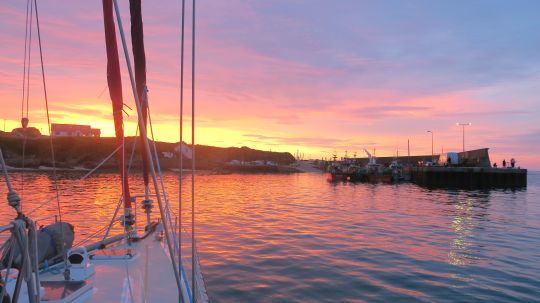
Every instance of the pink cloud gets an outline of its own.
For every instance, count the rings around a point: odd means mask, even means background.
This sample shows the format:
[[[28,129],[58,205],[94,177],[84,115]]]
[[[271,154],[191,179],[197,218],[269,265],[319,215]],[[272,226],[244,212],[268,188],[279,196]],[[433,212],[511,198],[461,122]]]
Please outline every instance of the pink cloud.
[[[507,102],[501,101],[501,90],[512,96],[526,88],[503,84],[502,73],[493,71],[497,78],[484,83],[480,81],[491,74],[479,63],[463,68],[459,57],[409,58],[409,52],[399,60],[390,55],[406,51],[401,48],[391,48],[376,29],[351,27],[350,32],[341,29],[335,38],[321,35],[323,28],[315,27],[302,18],[292,18],[281,12],[270,15],[264,13],[273,4],[238,1],[202,2],[198,24],[197,57],[197,106],[198,120],[203,128],[219,129],[229,134],[233,144],[247,140],[280,145],[287,149],[310,149],[315,154],[324,151],[360,149],[367,145],[377,148],[379,155],[392,155],[397,147],[403,150],[409,137],[413,141],[416,154],[430,151],[430,139],[426,134],[427,129],[435,131],[437,149],[456,150],[461,149],[461,135],[454,122],[463,120],[474,122],[467,133],[471,148],[490,146],[494,155],[513,154],[522,159],[524,165],[540,168],[540,161],[529,154],[540,147],[540,142],[532,140],[526,149],[517,141],[510,143],[500,138],[519,137],[523,143],[534,132],[538,119],[534,117],[537,90],[532,82],[527,84],[527,91]],[[108,119],[109,102],[107,94],[97,98],[106,84],[105,59],[100,2],[87,2],[67,7],[61,0],[40,6],[45,61],[51,107],[55,119]],[[179,95],[179,3],[164,1],[144,6],[145,28],[150,96],[154,120],[172,131],[176,127]],[[22,3],[0,5],[0,26],[10,29],[0,32],[4,47],[0,50],[0,99],[9,104],[20,104],[25,7]],[[32,53],[32,101],[37,116],[43,105],[37,53]],[[202,133],[202,143],[228,145],[219,135]],[[125,103],[134,104],[122,57]],[[14,121],[19,119],[19,105],[4,107],[4,116]],[[189,112],[190,67],[186,64],[186,110]],[[124,26],[129,31],[128,9],[123,2]],[[487,53],[480,59],[490,62],[498,58],[497,53]],[[190,58],[190,43],[186,47],[186,63]],[[243,137],[243,134],[255,134],[261,137]],[[461,81],[460,77],[473,79],[469,81]],[[499,123],[504,118],[508,124]]]

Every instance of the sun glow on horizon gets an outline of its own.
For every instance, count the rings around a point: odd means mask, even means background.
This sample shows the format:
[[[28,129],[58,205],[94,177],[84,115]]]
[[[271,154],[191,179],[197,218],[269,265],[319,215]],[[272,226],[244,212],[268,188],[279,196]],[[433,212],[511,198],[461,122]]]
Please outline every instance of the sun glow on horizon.
[[[455,121],[473,122],[466,129],[466,150],[489,147],[494,162],[514,156],[522,166],[539,169],[540,163],[535,151],[540,150],[540,104],[536,101],[540,91],[540,54],[533,46],[540,45],[540,37],[523,28],[540,28],[540,20],[525,6],[509,10],[506,4],[489,5],[494,18],[473,18],[456,7],[449,8],[440,3],[431,3],[423,10],[413,11],[405,24],[402,18],[390,18],[392,10],[402,11],[402,4],[390,8],[382,3],[344,2],[331,9],[342,18],[322,28],[318,20],[329,12],[316,6],[309,6],[309,14],[294,8],[302,3],[256,3],[233,2],[226,5],[201,3],[197,49],[196,114],[196,143],[224,147],[234,146],[303,154],[307,158],[329,158],[333,155],[363,155],[363,148],[376,149],[378,156],[406,155],[409,139],[412,155],[431,154],[431,137],[425,129],[434,130],[434,152],[462,151],[462,130]],[[51,122],[89,125],[102,130],[102,136],[114,136],[111,105],[106,85],[106,64],[100,3],[91,1],[64,5],[54,1],[40,10]],[[179,51],[178,2],[161,1],[159,5],[143,4],[149,95],[156,140],[178,143]],[[4,46],[0,52],[0,98],[7,131],[20,126],[21,77],[24,46],[24,3],[0,3],[0,11],[7,13],[0,23],[5,30],[0,33]],[[30,80],[30,125],[47,134],[37,47],[33,47]],[[124,61],[121,57],[124,102],[132,109],[126,109],[125,135],[134,136],[137,127],[135,108]],[[184,141],[191,142],[190,99],[190,64],[186,68]],[[445,15],[436,22],[428,17],[441,12]],[[128,12],[127,2],[120,6],[124,13]],[[60,19],[57,10],[59,5],[64,10]],[[484,43],[477,44],[479,36],[484,37]],[[477,3],[471,6],[481,9],[483,4]],[[521,21],[503,23],[499,19]]]

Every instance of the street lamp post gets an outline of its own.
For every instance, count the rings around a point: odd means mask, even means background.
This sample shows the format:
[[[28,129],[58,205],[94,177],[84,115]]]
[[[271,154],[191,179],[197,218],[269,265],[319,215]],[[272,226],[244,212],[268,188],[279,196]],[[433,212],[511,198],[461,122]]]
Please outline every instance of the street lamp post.
[[[465,126],[469,126],[473,124],[471,123],[463,123],[457,122],[456,125],[458,126],[462,126],[462,134],[463,148],[463,152],[465,152]]]
[[[431,133],[431,150],[432,160],[432,164],[434,164],[434,143],[433,132],[430,130],[426,131],[429,133]]]

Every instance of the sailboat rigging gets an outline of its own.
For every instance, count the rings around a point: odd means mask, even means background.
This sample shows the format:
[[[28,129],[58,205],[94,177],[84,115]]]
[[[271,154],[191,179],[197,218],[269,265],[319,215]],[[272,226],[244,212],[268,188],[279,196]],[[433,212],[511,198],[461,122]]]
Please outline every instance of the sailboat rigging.
[[[73,247],[73,226],[61,221],[39,231],[28,215],[40,208],[43,204],[26,214],[22,212],[19,196],[12,189],[0,149],[4,178],[9,191],[8,204],[16,209],[17,216],[10,224],[0,227],[0,232],[11,232],[10,238],[0,249],[2,257],[0,261],[0,302],[54,302],[134,302],[208,302],[196,249],[195,232],[195,217],[194,180],[195,162],[194,137],[195,77],[194,18],[192,38],[192,167],[192,215],[191,238],[186,244],[191,246],[190,266],[191,276],[187,276],[181,252],[182,248],[180,241],[181,230],[176,231],[173,221],[156,150],[148,100],[141,0],[130,0],[132,50],[134,62],[133,70],[122,25],[122,20],[117,0],[102,0],[107,64],[107,81],[112,107],[116,139],[116,149],[98,167],[115,154],[121,179],[121,191],[116,210],[100,241],[82,246],[84,240]],[[142,234],[137,226],[134,208],[138,195],[131,195],[125,152],[126,141],[124,128],[122,83],[116,34],[116,27],[119,33],[137,111],[139,135],[143,167],[144,193],[141,203],[147,218]],[[125,232],[111,237],[108,236],[122,204],[124,211],[121,221]],[[48,104],[42,55],[40,56],[42,65],[42,76],[47,112],[53,165],[55,169],[53,141],[48,112]],[[151,220],[152,203],[150,196],[155,197],[159,211],[159,221],[155,222]],[[55,246],[54,252],[38,258],[55,240],[62,244]],[[36,0],[34,0],[40,52],[42,52]],[[56,186],[57,206],[61,217],[60,194]],[[183,84],[183,54],[184,40],[182,34],[182,65],[181,76]],[[180,141],[180,159],[183,155],[182,141]],[[40,240],[50,238],[47,242],[45,247]],[[193,19],[195,16],[195,1],[193,1]],[[182,5],[182,21],[186,6]],[[148,136],[149,130],[151,135],[152,144]],[[96,168],[83,177],[88,177]]]
[[[127,176],[127,172],[125,168],[125,162],[123,112],[123,105],[122,86],[120,70],[120,66],[117,47],[116,34],[113,14],[112,1],[103,0],[103,7],[104,25],[107,60],[107,80],[110,96],[112,103],[113,115],[117,147],[123,147],[117,151],[117,160],[122,182],[122,195],[124,203],[124,223],[127,230],[135,223],[132,212],[131,199],[129,188],[129,182]]]
[[[146,80],[146,59],[144,47],[144,36],[142,14],[141,0],[129,0],[131,20],[131,37],[135,74],[135,78],[137,94],[142,115],[142,120],[138,122],[139,124],[139,130],[143,124],[145,128],[147,127],[148,113],[148,100]],[[144,140],[142,132],[140,132],[140,147],[142,160],[143,176],[145,191],[145,209],[152,207],[149,195],[149,167],[146,150],[144,147]]]

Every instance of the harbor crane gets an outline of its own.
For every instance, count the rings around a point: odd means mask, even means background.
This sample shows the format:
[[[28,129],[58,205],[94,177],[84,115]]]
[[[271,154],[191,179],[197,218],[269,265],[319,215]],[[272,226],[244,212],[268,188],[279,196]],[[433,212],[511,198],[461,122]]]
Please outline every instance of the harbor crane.
[[[372,156],[370,152],[368,150],[364,148],[364,152],[368,155],[368,165],[375,165],[376,163],[376,157]]]

